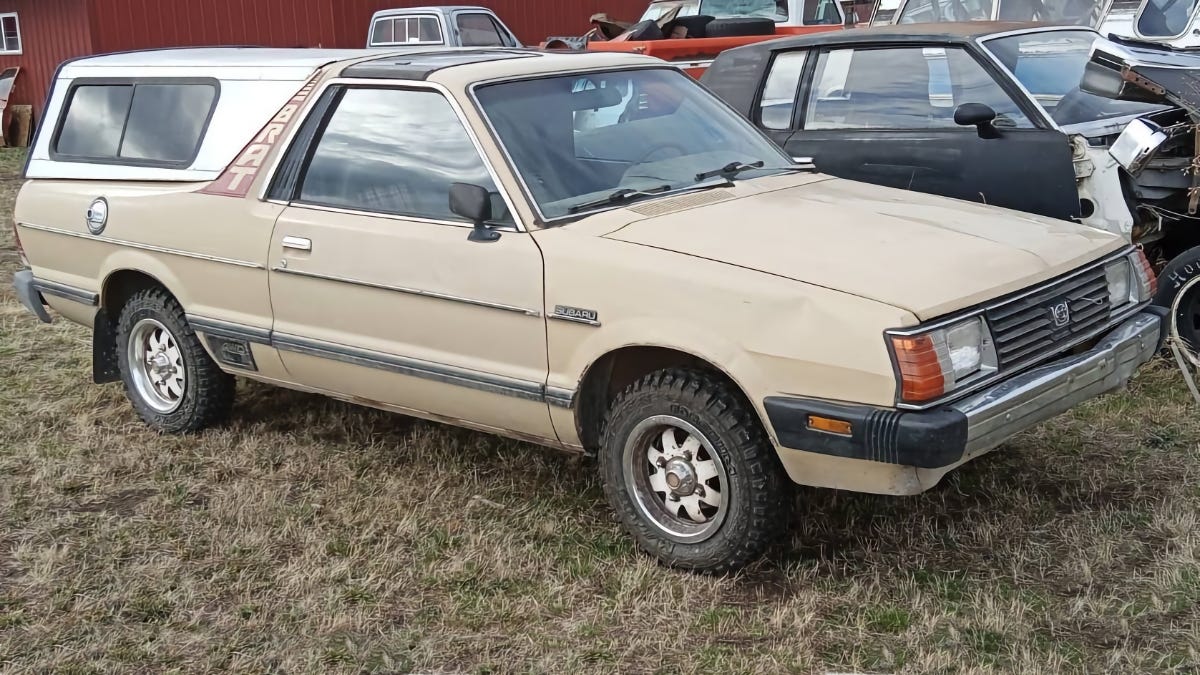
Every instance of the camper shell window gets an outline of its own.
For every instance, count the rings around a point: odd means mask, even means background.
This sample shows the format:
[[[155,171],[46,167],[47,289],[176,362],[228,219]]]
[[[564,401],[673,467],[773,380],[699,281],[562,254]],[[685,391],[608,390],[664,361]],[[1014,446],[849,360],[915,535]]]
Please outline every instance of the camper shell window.
[[[187,168],[195,160],[219,97],[219,84],[216,80],[143,79],[139,80],[80,80],[75,82],[68,93],[65,107],[58,124],[51,150],[53,159],[125,165]]]

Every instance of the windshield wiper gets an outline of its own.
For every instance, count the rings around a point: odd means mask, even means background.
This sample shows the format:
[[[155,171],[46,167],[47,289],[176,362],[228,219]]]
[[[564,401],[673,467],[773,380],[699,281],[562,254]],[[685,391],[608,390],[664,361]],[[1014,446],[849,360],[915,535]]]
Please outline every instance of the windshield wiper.
[[[588,209],[622,203],[642,197],[653,196],[671,190],[671,185],[662,185],[662,186],[639,190],[630,188],[619,189],[605,197],[595,200],[575,205],[568,209],[568,213],[574,214]]]
[[[694,180],[699,181],[718,176],[728,178],[732,178],[743,172],[764,167],[765,162],[761,160],[752,163],[732,162],[719,169],[697,173]]]
[[[720,176],[730,180],[743,172],[758,169],[763,169],[765,164],[762,160],[751,163],[733,162],[719,169],[696,174],[696,181],[702,181],[711,177]],[[770,167],[765,170],[771,171],[786,172],[794,171],[799,172],[813,172],[812,164],[797,164],[786,166]]]

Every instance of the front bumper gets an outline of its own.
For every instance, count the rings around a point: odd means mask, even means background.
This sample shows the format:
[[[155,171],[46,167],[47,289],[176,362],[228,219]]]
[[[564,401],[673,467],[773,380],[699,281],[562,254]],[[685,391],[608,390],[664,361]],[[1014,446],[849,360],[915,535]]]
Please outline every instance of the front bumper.
[[[40,320],[45,323],[51,323],[52,319],[47,310],[43,299],[35,284],[35,279],[31,270],[25,269],[15,272],[13,282],[16,295],[20,303],[24,306]]]
[[[1068,410],[1089,399],[1125,386],[1135,372],[1161,349],[1164,337],[1162,308],[1149,307],[1113,328],[1089,351],[1059,359],[1001,382],[989,389],[935,410],[912,412],[786,397],[770,397],[765,400],[766,412],[780,444],[786,448],[825,455],[927,469],[950,467],[998,446],[1017,433]],[[848,421],[852,427],[849,435],[834,434],[809,428],[810,415]]]

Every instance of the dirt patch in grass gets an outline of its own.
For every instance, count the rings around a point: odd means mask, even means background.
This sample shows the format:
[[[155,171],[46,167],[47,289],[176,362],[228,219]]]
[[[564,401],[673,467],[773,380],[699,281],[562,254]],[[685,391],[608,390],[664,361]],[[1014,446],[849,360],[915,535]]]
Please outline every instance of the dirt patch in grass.
[[[242,384],[234,420],[224,429],[185,438],[159,437],[138,424],[118,385],[90,385],[88,333],[62,321],[44,327],[17,305],[9,284],[18,263],[8,227],[0,228],[0,664],[5,672],[645,672],[1199,672],[1200,657],[1200,422],[1179,377],[1166,362],[1147,369],[1127,392],[1097,401],[1021,436],[1000,451],[962,468],[926,495],[901,499],[802,489],[789,543],[763,562],[735,577],[712,579],[665,571],[637,553],[609,516],[592,465],[553,451],[257,385]],[[0,153],[0,212],[11,208],[20,156],[7,150]]]

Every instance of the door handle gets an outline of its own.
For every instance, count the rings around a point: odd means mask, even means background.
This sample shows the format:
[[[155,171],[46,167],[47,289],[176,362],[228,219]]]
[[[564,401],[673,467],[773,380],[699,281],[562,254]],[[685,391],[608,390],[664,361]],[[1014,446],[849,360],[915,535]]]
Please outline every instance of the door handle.
[[[300,237],[286,236],[282,240],[282,247],[286,249],[291,249],[301,251],[312,251],[312,243],[310,239]]]

